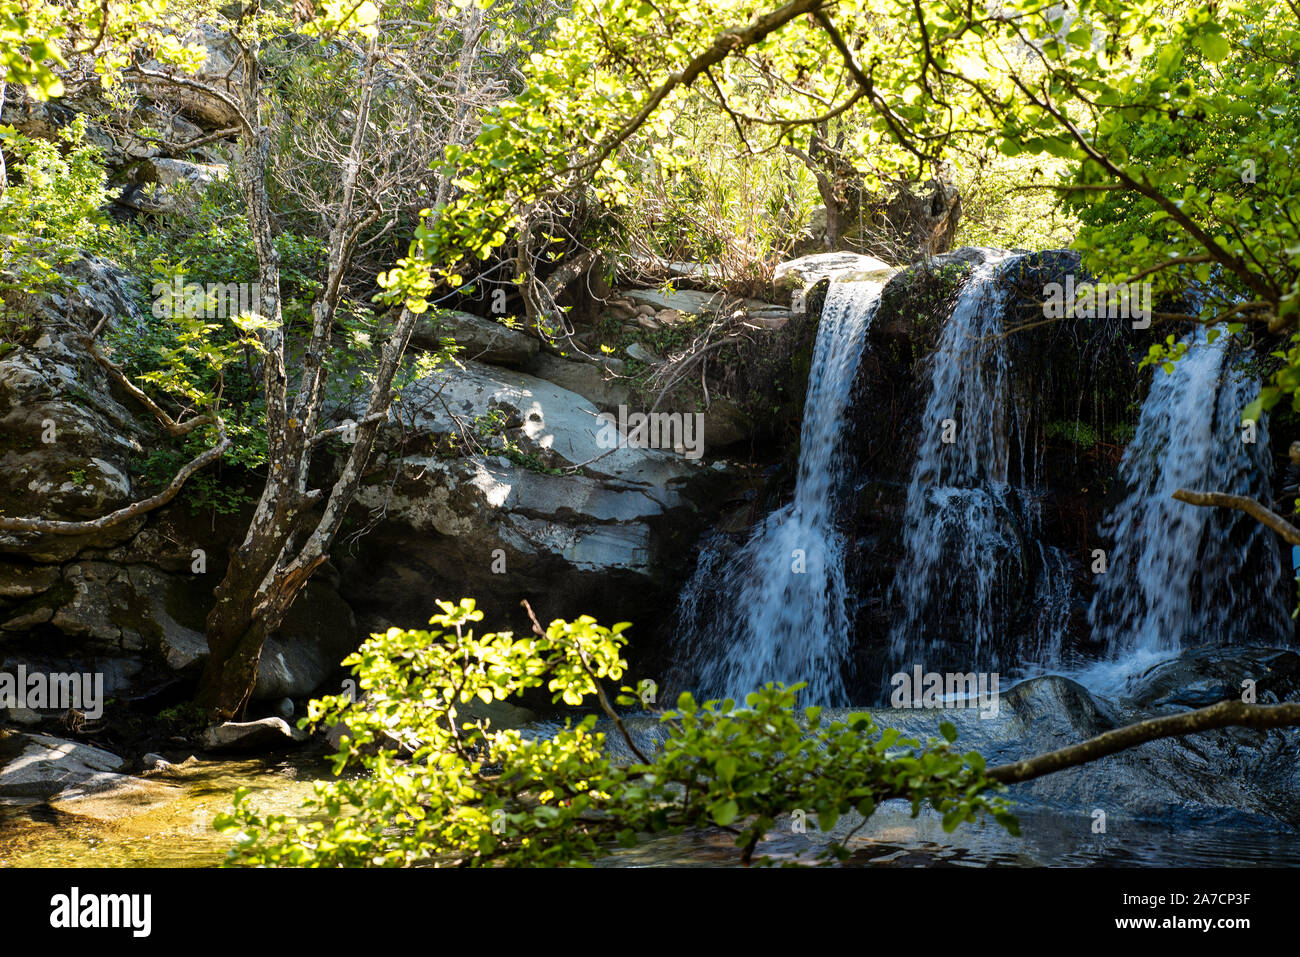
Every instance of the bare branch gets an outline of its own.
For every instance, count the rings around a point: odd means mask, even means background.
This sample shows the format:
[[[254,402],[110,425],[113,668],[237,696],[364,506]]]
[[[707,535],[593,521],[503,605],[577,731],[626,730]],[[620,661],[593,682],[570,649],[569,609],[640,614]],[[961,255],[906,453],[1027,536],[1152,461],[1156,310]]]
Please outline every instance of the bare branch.
[[[992,768],[985,773],[988,778],[1004,783],[1017,783],[1091,762],[1153,740],[1186,735],[1220,728],[1237,726],[1261,729],[1300,726],[1300,703],[1291,702],[1272,705],[1247,704],[1240,701],[1226,701],[1186,713],[1150,719],[1112,730],[1083,742],[1021,761]]]
[[[64,521],[28,518],[12,518],[0,516],[0,531],[21,531],[72,536],[101,531],[158,508],[170,502],[181,490],[184,484],[193,474],[219,459],[231,443],[222,427],[218,444],[202,453],[178,471],[166,489],[155,495],[93,520],[81,521]]]
[[[1246,496],[1217,492],[1201,492],[1184,489],[1179,489],[1173,493],[1172,498],[1195,506],[1222,507],[1234,509],[1244,512],[1274,531],[1290,544],[1300,546],[1300,529],[1288,522],[1284,518],[1254,499]]]

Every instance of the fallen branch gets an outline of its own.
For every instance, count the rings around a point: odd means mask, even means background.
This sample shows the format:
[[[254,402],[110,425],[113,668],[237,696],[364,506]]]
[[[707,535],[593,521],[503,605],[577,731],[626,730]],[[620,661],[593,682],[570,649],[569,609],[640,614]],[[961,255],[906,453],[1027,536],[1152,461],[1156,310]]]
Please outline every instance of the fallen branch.
[[[1274,531],[1290,544],[1300,546],[1300,529],[1290,523],[1255,499],[1245,496],[1219,492],[1200,492],[1183,489],[1173,492],[1172,498],[1196,506],[1232,508],[1244,512]]]
[[[1186,735],[1220,728],[1237,726],[1260,729],[1300,726],[1300,703],[1284,703],[1272,705],[1247,704],[1240,701],[1226,701],[1186,713],[1150,719],[1109,731],[1083,742],[1021,761],[988,769],[985,776],[1003,783],[1017,783],[1091,762],[1153,740]]]

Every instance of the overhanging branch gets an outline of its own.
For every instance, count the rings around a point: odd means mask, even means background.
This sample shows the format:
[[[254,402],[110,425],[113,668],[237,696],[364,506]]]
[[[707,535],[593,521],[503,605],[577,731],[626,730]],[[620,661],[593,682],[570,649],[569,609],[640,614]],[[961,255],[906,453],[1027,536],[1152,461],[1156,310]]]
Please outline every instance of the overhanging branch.
[[[165,489],[154,496],[134,503],[96,519],[83,521],[64,521],[33,518],[17,518],[0,516],[0,531],[19,531],[71,536],[101,531],[158,508],[172,500],[181,490],[185,482],[196,472],[217,460],[231,444],[223,429],[218,444],[202,453],[179,470]]]
[[[1219,492],[1203,492],[1180,489],[1173,493],[1172,497],[1177,500],[1197,506],[1232,508],[1244,512],[1274,531],[1290,544],[1300,546],[1300,529],[1288,522],[1281,516],[1254,499],[1246,496]]]
[[[1109,731],[1086,741],[1028,759],[991,768],[986,773],[987,777],[1003,783],[1017,783],[1095,761],[1149,741],[1235,726],[1262,729],[1300,726],[1300,703],[1285,703],[1273,705],[1246,704],[1240,701],[1226,701],[1186,713],[1150,719]]]

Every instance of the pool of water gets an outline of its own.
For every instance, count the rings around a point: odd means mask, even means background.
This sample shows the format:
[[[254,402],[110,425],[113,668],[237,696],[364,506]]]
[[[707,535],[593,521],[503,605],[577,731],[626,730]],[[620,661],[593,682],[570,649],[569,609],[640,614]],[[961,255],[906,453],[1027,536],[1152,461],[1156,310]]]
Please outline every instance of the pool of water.
[[[202,867],[219,865],[233,841],[233,835],[219,833],[210,826],[217,813],[230,810],[232,795],[238,787],[249,787],[259,808],[269,813],[294,813],[312,792],[314,781],[329,777],[328,764],[298,759],[279,762],[263,760],[203,762],[170,773],[143,779],[140,786],[123,791],[49,803],[0,803],[0,867]]]

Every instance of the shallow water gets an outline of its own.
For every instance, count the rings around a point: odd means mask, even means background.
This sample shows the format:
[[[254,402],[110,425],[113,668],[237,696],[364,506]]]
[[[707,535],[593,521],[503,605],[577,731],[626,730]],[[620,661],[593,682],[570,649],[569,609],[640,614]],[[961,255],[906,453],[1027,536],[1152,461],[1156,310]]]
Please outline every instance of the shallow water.
[[[50,804],[0,805],[0,867],[206,867],[219,865],[234,838],[210,828],[214,815],[229,808],[231,795],[238,786],[253,789],[255,803],[266,812],[293,813],[311,792],[314,780],[330,778],[327,765],[299,760],[279,762],[245,761],[204,762],[173,777],[153,777],[143,791],[105,799],[88,798]],[[927,810],[914,820],[906,802],[888,802],[849,843],[848,867],[1047,866],[1300,866],[1300,835],[1209,827],[1193,828],[1111,817],[1105,834],[1094,834],[1092,818],[1029,808],[1017,809],[1024,836],[1012,837],[991,821],[944,834],[938,815]],[[652,839],[633,849],[620,849],[597,864],[604,867],[738,866],[739,852],[730,833],[712,829]],[[795,833],[789,818],[780,820],[756,852],[778,862],[817,864],[822,835],[811,815],[804,833]],[[841,838],[861,820],[850,814],[837,823],[834,834]]]
[[[848,843],[852,855],[842,866],[926,867],[943,866],[997,867],[1086,866],[1148,867],[1187,866],[1300,866],[1300,834],[1266,833],[1219,828],[1187,828],[1111,817],[1105,833],[1094,834],[1092,818],[1023,808],[1017,811],[1023,836],[1013,838],[991,820],[984,824],[964,825],[951,835],[943,833],[940,816],[928,810],[912,820],[910,806],[898,801],[880,807],[862,832]],[[727,866],[738,862],[738,852],[730,834],[717,830],[660,839],[601,863],[628,866]],[[817,863],[820,844],[813,819],[808,820],[806,834],[792,834],[788,820],[781,821],[757,851],[777,862]],[[834,828],[841,836],[861,820],[852,814]]]
[[[294,813],[312,792],[314,781],[330,776],[327,764],[297,759],[280,762],[259,760],[204,762],[170,775],[149,776],[145,786],[122,794],[96,795],[54,803],[0,804],[0,867],[202,867],[219,865],[233,841],[233,835],[219,833],[210,826],[217,813],[230,810],[232,796],[238,787],[249,787],[259,808],[270,813]]]

